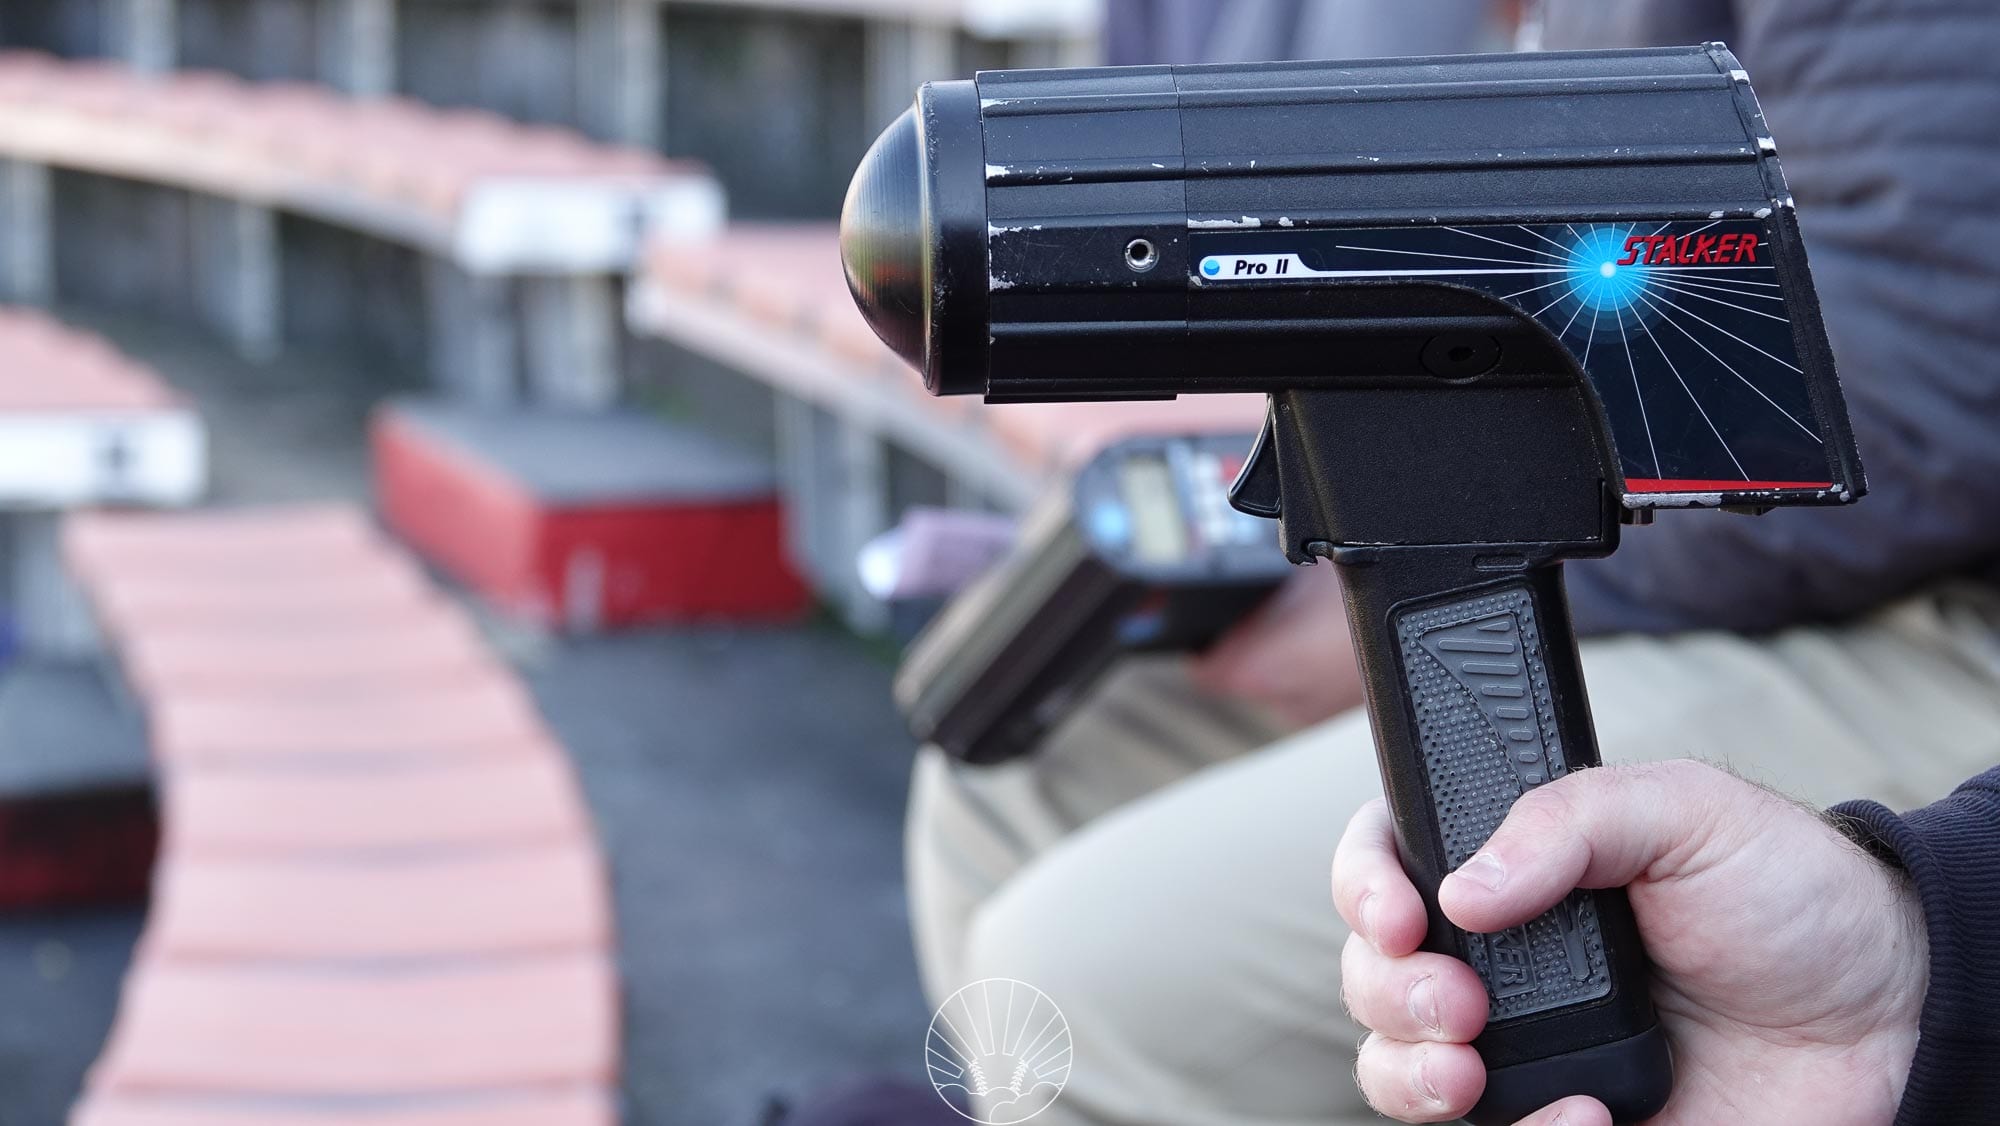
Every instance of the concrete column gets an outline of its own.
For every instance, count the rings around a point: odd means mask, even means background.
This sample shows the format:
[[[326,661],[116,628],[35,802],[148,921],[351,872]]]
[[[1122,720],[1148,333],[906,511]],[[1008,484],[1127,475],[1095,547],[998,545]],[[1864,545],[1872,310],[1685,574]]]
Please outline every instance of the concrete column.
[[[194,300],[202,318],[245,358],[261,362],[275,357],[282,347],[281,272],[276,214],[271,208],[232,199],[195,194],[189,201],[189,248]]]
[[[779,475],[787,522],[787,541],[795,563],[838,608],[851,628],[862,634],[880,634],[890,626],[888,607],[868,594],[861,586],[855,561],[861,546],[888,527],[888,449],[880,437],[814,405],[785,395],[778,400]]]
[[[664,54],[663,14],[656,0],[578,0],[577,51],[577,92],[580,123],[587,132],[606,140],[648,147],[663,145],[661,118]]]
[[[618,334],[620,309],[610,277],[523,277],[519,283],[522,304],[523,348],[529,397],[538,404],[575,409],[601,409],[614,403],[619,395]]]
[[[952,24],[909,20],[870,20],[866,30],[867,137],[869,141],[912,104],[917,87],[924,81],[958,77],[957,30]]]
[[[820,575],[820,555],[827,549],[821,527],[825,522],[817,473],[815,408],[808,402],[780,392],[774,402],[778,486],[783,509],[785,544],[795,566],[824,591]]]
[[[154,73],[170,71],[177,65],[178,34],[176,0],[102,0],[107,50],[114,57],[140,71]]]
[[[397,0],[323,0],[318,11],[318,63],[321,80],[355,97],[383,97],[396,90]]]
[[[27,304],[48,304],[53,298],[54,274],[50,177],[48,166],[16,160],[0,160],[0,299]]]
[[[891,526],[890,504],[889,449],[879,435],[842,420],[838,420],[837,440],[843,541],[837,558],[844,587],[849,625],[862,634],[881,634],[888,629],[890,622],[888,607],[869,594],[861,584],[857,563],[861,547]]]
[[[59,549],[60,512],[19,512],[3,516],[12,526],[12,534],[4,539],[11,543],[12,598],[22,649],[33,656],[55,658],[87,658],[99,650],[97,630],[86,601],[64,566]]]
[[[470,273],[445,258],[426,258],[426,291],[432,376],[439,390],[461,401],[478,405],[499,406],[518,402],[519,343],[515,326],[512,287],[506,277]]]

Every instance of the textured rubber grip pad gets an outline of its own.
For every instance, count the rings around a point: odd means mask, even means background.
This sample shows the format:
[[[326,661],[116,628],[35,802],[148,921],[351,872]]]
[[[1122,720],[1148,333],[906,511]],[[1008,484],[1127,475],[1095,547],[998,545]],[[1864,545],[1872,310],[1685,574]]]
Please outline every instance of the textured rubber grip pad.
[[[1404,677],[1449,870],[1456,870],[1487,841],[1521,793],[1567,773],[1532,597],[1526,585],[1487,592],[1471,599],[1401,611],[1396,620]],[[1604,997],[1612,987],[1593,894],[1581,890],[1529,924],[1490,935],[1462,933],[1465,957],[1489,987],[1493,1022],[1538,1013]]]

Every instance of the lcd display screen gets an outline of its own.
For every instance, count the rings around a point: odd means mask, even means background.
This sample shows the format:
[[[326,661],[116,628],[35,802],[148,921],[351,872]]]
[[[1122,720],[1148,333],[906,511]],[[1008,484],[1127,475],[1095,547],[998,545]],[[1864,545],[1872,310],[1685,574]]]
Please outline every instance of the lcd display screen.
[[[1188,531],[1184,523],[1171,465],[1163,457],[1144,456],[1128,458],[1119,468],[1119,489],[1131,511],[1132,549],[1134,558],[1149,565],[1174,564],[1185,558],[1189,550]]]

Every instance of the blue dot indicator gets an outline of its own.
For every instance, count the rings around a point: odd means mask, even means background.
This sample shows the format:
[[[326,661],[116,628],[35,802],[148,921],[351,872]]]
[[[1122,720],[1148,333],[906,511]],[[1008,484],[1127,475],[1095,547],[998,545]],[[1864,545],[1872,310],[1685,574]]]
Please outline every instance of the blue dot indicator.
[[[1215,257],[1207,257],[1201,264],[1201,271],[1205,276],[1214,277],[1220,273],[1222,267],[1219,259]]]
[[[1090,511],[1089,524],[1092,535],[1099,544],[1112,549],[1122,549],[1130,540],[1132,529],[1130,515],[1122,505],[1112,502],[1101,502]]]
[[[1638,305],[1647,289],[1647,270],[1625,247],[1632,232],[1622,227],[1600,226],[1586,229],[1571,251],[1569,275],[1575,296],[1587,307],[1602,312],[1614,312]],[[1629,263],[1624,260],[1629,257],[1636,259]]]

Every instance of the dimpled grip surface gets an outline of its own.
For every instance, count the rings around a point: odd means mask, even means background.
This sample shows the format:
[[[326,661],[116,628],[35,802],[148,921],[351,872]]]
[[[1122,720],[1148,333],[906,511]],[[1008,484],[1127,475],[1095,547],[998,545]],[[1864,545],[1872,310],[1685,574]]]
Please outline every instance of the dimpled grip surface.
[[[1396,623],[1402,665],[1448,870],[1455,870],[1485,843],[1521,793],[1567,773],[1531,592],[1525,586],[1484,591],[1476,597],[1400,611]],[[1523,926],[1490,935],[1461,933],[1464,956],[1489,987],[1494,1023],[1605,997],[1612,987],[1593,895],[1579,890],[1549,912]]]

